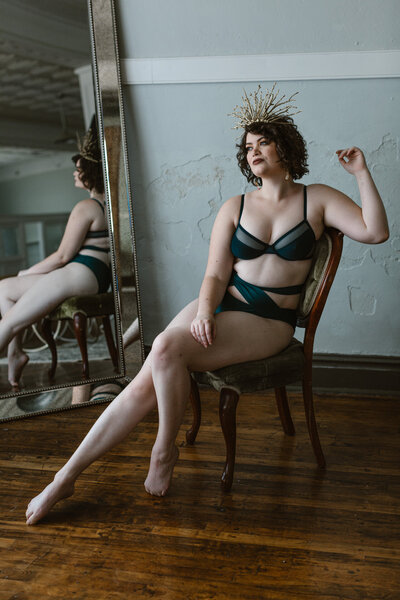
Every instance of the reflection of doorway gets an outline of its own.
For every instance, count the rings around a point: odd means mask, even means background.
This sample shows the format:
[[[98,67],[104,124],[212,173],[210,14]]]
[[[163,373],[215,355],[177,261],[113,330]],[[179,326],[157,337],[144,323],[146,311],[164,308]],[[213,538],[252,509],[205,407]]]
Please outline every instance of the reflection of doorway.
[[[46,257],[57,249],[61,240],[68,218],[68,213],[48,215],[44,214],[39,216],[29,215],[22,215],[17,217],[9,216],[0,216],[0,277],[17,275],[20,270],[28,268]]]

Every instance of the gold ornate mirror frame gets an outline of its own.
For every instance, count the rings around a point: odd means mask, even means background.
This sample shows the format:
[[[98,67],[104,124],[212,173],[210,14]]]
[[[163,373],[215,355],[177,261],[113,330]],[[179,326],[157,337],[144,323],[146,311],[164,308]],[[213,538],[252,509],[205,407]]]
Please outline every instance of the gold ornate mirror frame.
[[[41,385],[39,388],[0,394],[0,403],[15,397],[23,404],[35,406],[32,411],[26,410],[26,414],[0,414],[0,420],[8,420],[68,409],[70,405],[51,404],[51,395],[81,384],[111,381],[117,379],[127,381],[136,374],[144,358],[144,348],[142,338],[142,324],[132,209],[121,86],[114,0],[88,0],[89,25],[92,55],[93,79],[95,94],[98,128],[102,151],[105,192],[108,208],[108,218],[113,279],[113,293],[115,305],[115,334],[118,357],[118,367],[113,374],[106,368],[103,374],[98,368],[92,377],[82,380],[55,381],[54,385]],[[129,324],[127,318],[132,312],[137,318],[139,323],[140,339],[135,345],[134,356],[127,369],[122,340],[123,331]],[[96,400],[97,403],[108,400]]]

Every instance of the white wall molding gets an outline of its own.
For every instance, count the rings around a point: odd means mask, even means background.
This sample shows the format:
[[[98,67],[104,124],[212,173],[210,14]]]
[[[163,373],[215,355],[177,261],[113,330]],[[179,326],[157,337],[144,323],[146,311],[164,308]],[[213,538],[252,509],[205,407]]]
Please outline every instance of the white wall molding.
[[[165,84],[266,81],[381,78],[392,78],[400,76],[400,50],[384,51],[333,52],[255,55],[160,58],[126,59],[122,60],[122,82],[129,85],[142,84]]]

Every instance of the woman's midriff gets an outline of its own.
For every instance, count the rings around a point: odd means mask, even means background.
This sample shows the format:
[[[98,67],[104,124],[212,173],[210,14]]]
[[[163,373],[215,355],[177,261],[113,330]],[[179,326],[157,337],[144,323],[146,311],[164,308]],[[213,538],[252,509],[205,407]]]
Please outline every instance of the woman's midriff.
[[[241,279],[256,286],[276,288],[280,288],[298,285],[302,285],[306,279],[311,265],[311,259],[300,261],[287,261],[275,255],[264,255],[254,259],[245,261],[238,258],[234,264],[234,269]],[[296,309],[298,305],[300,294],[291,295],[281,294],[269,291],[262,290],[281,308]],[[231,295],[240,300],[247,303],[235,286],[229,286],[228,291]]]

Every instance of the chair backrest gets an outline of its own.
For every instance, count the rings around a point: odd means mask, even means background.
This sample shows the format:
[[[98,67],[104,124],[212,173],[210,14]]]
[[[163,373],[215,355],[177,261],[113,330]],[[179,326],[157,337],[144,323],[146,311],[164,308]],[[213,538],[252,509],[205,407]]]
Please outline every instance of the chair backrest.
[[[331,228],[326,228],[317,243],[311,267],[308,276],[304,285],[297,312],[297,326],[309,328],[311,325],[315,332],[338,267],[341,256],[343,243],[343,234],[338,230]]]

